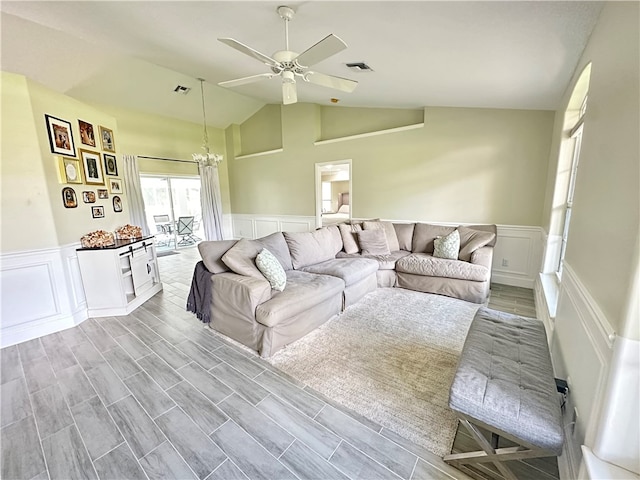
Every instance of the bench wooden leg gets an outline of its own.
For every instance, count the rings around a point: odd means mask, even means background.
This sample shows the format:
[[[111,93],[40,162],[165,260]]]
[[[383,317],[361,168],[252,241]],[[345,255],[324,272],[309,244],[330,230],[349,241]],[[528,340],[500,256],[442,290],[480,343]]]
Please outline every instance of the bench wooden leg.
[[[460,422],[464,425],[472,436],[482,449],[478,451],[445,455],[444,461],[454,466],[468,465],[492,462],[507,480],[517,480],[517,478],[509,468],[503,462],[510,460],[517,460],[548,456],[554,455],[545,450],[521,446],[517,446],[505,448],[498,448],[499,434],[495,432],[491,432],[492,436],[491,441],[487,440],[474,424],[464,418],[460,418]]]

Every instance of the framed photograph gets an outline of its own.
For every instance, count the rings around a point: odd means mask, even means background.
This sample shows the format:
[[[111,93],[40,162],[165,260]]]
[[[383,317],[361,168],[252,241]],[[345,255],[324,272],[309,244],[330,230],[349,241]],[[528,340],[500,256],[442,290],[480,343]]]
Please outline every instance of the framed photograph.
[[[62,189],[63,204],[65,208],[75,208],[78,206],[76,194],[74,189],[70,187],[66,187]]]
[[[115,145],[114,140],[113,131],[102,126],[100,126],[100,136],[103,150],[111,152],[115,152]]]
[[[92,208],[91,206],[92,212],[92,217],[95,218],[103,218],[105,217],[104,206],[93,206]]]
[[[108,199],[109,197],[108,190],[106,189],[98,189],[97,191],[99,200],[100,199]]]
[[[113,205],[114,212],[122,212],[123,210],[122,202],[120,197],[116,195],[117,196],[114,196],[112,201]]]
[[[86,203],[95,203],[96,201],[96,196],[95,192],[91,191],[84,191],[82,192],[83,198],[83,202]]]
[[[123,191],[121,179],[117,178],[110,178],[109,177],[108,182],[110,193],[115,194],[119,194],[123,193]]]
[[[88,185],[104,185],[104,178],[99,154],[88,150],[78,149],[79,154],[82,160],[85,183]]]
[[[103,154],[105,173],[107,175],[113,176],[117,176],[117,169],[116,156],[108,154]]]
[[[78,159],[62,157],[57,157],[58,165],[58,170],[60,183],[75,184],[83,184],[82,173]]]
[[[50,144],[51,152],[72,157],[76,157],[71,125],[68,121],[45,114],[45,118]]]
[[[93,125],[89,123],[82,120],[78,120],[81,142],[82,144],[87,145],[92,147],[96,147],[96,144],[94,132]]]

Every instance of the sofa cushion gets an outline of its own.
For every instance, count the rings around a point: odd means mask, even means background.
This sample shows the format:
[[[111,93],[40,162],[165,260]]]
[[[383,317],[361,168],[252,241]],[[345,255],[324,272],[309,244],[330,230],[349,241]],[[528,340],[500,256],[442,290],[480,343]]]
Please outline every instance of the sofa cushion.
[[[413,253],[400,259],[396,263],[396,270],[400,272],[433,277],[441,277],[474,281],[488,281],[490,277],[490,269],[482,265],[478,265],[458,260],[453,260],[437,258],[425,253]]]
[[[460,235],[457,229],[443,237],[437,237],[434,241],[434,249],[433,256],[439,258],[457,260],[460,249]]]
[[[385,255],[390,253],[390,251],[385,233],[383,230],[364,230],[357,233],[358,241],[359,242],[362,254],[367,255]]]
[[[340,295],[346,284],[339,278],[328,275],[320,275],[294,270],[286,271],[287,279],[287,286],[283,292],[275,292],[271,299],[257,306],[255,313],[257,321],[265,326],[272,327],[283,321],[303,312],[336,295]]]
[[[458,257],[461,260],[466,261],[470,261],[472,253],[478,249],[489,244],[495,239],[496,235],[494,232],[490,232],[478,230],[477,229],[464,226],[460,226],[458,229],[460,236],[460,251]]]
[[[338,258],[330,260],[317,264],[305,267],[301,270],[310,273],[328,275],[340,278],[345,282],[346,286],[351,286],[369,275],[374,274],[378,269],[378,263],[370,259],[360,257],[358,258]]]
[[[400,250],[399,243],[395,228],[391,222],[379,221],[364,221],[363,226],[364,230],[383,230],[385,233],[385,235],[390,252]]]
[[[362,230],[362,224],[354,223],[352,224],[340,224],[338,225],[341,236],[343,243],[343,248],[345,253],[350,254],[355,254],[360,252],[360,248],[357,239],[356,233]]]
[[[268,281],[270,284],[272,289],[279,291],[283,291],[286,285],[286,273],[279,260],[267,249],[263,248],[256,258],[256,265],[260,271]]]
[[[258,254],[263,248],[261,244],[255,241],[246,239],[241,239],[223,255],[222,261],[228,266],[230,270],[238,274],[257,278],[265,280],[264,276],[256,266],[255,261]]]
[[[342,249],[342,238],[339,230],[337,226],[330,226],[321,228],[312,232],[284,232],[284,236],[290,251],[293,267],[298,269],[334,258],[337,253]]]
[[[400,250],[411,251],[412,247],[412,241],[415,227],[415,223],[398,224],[394,223],[393,226],[396,232],[396,237],[397,235]]]
[[[417,223],[414,228],[411,252],[416,253],[433,253],[434,249],[434,240],[439,236],[446,236],[457,228],[454,227]]]
[[[291,270],[293,267],[291,257],[287,243],[282,232],[276,232],[272,234],[256,240],[255,241],[259,243],[277,258],[284,270]]]
[[[409,251],[400,250],[395,252],[391,252],[386,255],[371,255],[351,254],[347,254],[344,252],[339,252],[337,255],[338,258],[365,258],[377,261],[378,263],[378,270],[395,270],[397,260],[411,254]]]
[[[222,260],[223,255],[232,247],[237,243],[237,240],[223,240],[221,241],[203,241],[198,244],[198,248],[205,267],[212,273],[216,274],[226,272],[230,270],[229,268]]]

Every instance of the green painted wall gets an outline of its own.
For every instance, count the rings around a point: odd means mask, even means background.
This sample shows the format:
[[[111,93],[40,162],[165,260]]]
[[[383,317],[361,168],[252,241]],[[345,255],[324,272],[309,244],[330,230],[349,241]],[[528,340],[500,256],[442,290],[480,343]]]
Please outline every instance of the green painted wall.
[[[192,153],[203,153],[202,147],[203,141],[203,125],[156,115],[103,105],[99,105],[102,110],[112,115],[116,120],[120,134],[119,151],[126,154],[140,155],[185,160],[192,160]],[[151,174],[175,176],[187,175],[194,176],[199,176],[197,165],[193,163],[171,162],[159,160],[139,159],[139,167],[141,174]],[[227,168],[228,162],[226,158],[219,165],[219,172],[223,213],[230,213],[230,198]],[[209,126],[207,130],[211,152],[224,154],[225,150],[225,135],[223,130]]]
[[[519,225],[541,225],[547,169],[555,112],[510,110],[428,107],[424,113],[424,128],[338,142],[314,145],[321,130],[322,107],[310,104],[295,104],[282,107],[283,152],[263,156],[236,159],[238,129],[230,127],[227,131],[227,139],[232,212],[246,214],[284,214],[313,216],[315,212],[314,163],[352,159],[352,215],[357,218],[369,217],[446,222],[479,222]],[[343,131],[358,117],[349,112]],[[357,109],[360,115],[367,115],[373,109]],[[340,130],[334,127],[334,134],[340,136]]]
[[[271,104],[265,106],[239,126],[240,130],[241,153],[237,153],[244,155],[278,149],[282,148],[282,126],[280,113],[281,109],[281,105]]]
[[[80,184],[60,184],[57,168],[58,157],[50,151],[44,113],[70,121],[76,147],[101,153],[99,139],[95,148],[80,144],[78,118],[91,123],[97,134],[99,125],[113,129],[117,159],[126,154],[155,156],[168,158],[191,159],[191,154],[202,151],[202,125],[100,105],[90,105],[53,91],[20,75],[2,72],[1,78],[2,124],[1,169],[2,226],[1,230],[2,252],[9,252],[60,246],[76,242],[86,233],[99,229],[112,231],[130,221],[126,194],[119,195],[123,201],[123,213],[113,212],[111,193],[108,200],[98,200],[93,205],[82,202],[82,193],[108,187]],[[140,172],[174,175],[198,175],[197,167],[193,164],[150,160],[140,162]],[[230,201],[226,159],[219,165],[224,214],[230,212]],[[223,153],[225,149],[224,131],[208,127],[211,151]],[[78,208],[64,208],[61,192],[66,185],[74,188],[78,201]],[[105,219],[92,219],[91,206],[105,206]]]
[[[28,82],[24,76],[1,72],[1,98],[2,109],[0,163],[0,187],[2,229],[0,228],[2,253],[31,249],[52,247],[58,245],[56,227],[52,211],[53,207],[45,175],[42,154],[38,138],[38,130],[44,130],[44,116],[37,125],[33,115]],[[54,159],[52,154],[46,154],[46,161],[53,164]],[[60,196],[59,206],[63,202]]]

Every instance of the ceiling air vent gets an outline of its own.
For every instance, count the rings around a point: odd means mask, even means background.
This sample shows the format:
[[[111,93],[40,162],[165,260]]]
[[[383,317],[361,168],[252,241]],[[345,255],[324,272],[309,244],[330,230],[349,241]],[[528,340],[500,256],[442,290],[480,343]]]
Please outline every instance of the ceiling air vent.
[[[191,89],[192,88],[179,85],[174,88],[174,92],[179,93],[185,95],[191,90]]]
[[[373,72],[372,68],[365,63],[363,62],[355,62],[353,63],[346,63],[347,67],[354,71],[361,72]]]

